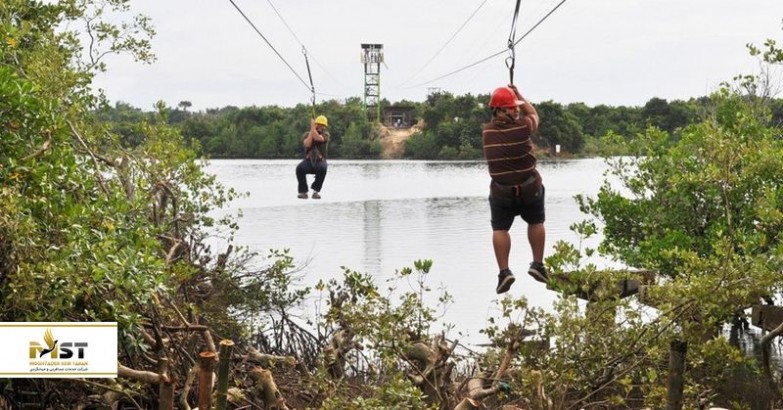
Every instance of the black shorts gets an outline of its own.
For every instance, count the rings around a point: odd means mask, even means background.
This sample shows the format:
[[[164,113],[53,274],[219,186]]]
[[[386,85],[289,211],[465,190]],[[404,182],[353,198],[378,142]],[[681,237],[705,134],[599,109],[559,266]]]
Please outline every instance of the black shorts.
[[[491,215],[491,223],[493,230],[502,230],[506,231],[510,229],[516,216],[520,216],[527,224],[533,224],[544,223],[545,219],[545,189],[543,185],[535,196],[527,198],[497,198],[490,195],[489,200]]]

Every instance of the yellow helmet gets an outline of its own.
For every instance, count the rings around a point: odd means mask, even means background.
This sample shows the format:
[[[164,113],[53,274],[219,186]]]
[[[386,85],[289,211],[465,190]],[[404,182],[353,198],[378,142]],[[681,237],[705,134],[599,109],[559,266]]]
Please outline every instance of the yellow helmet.
[[[319,125],[328,126],[328,122],[326,116],[322,115],[319,115],[315,120],[315,124]]]

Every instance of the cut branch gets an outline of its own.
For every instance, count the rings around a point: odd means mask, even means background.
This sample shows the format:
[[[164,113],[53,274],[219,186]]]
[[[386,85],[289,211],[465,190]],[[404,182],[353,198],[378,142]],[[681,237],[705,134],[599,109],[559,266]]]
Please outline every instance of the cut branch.
[[[214,381],[214,370],[216,362],[216,354],[213,350],[208,352],[201,352],[199,355],[199,376],[198,399],[198,403],[199,409],[210,409],[212,406],[212,392]]]
[[[120,377],[132,380],[149,384],[157,384],[161,382],[162,376],[159,374],[154,372],[137,370],[129,368],[121,364],[118,364],[118,377]]]
[[[232,340],[221,340],[220,345],[218,371],[218,378],[216,398],[216,410],[225,410],[227,405],[227,398],[228,382],[230,370],[231,355],[234,344]]]

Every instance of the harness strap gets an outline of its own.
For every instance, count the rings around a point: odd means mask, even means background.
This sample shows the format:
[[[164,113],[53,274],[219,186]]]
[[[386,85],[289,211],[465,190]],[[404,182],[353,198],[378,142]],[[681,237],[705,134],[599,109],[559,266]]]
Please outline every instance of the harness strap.
[[[511,186],[513,195],[516,197],[520,197],[522,196],[523,188],[524,188],[532,184],[536,181],[536,179],[535,175],[532,175],[525,180],[525,181],[520,184],[515,185]]]
[[[510,193],[512,198],[519,198],[523,197],[523,193],[525,188],[535,183],[537,179],[536,174],[531,174],[526,180],[519,184],[513,185],[504,185],[492,180],[491,183],[498,187],[501,192]]]

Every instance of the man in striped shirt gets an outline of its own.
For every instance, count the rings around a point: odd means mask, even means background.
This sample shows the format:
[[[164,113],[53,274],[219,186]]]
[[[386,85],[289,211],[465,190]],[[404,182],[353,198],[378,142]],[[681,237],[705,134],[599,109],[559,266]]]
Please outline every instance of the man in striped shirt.
[[[484,153],[491,179],[489,201],[491,212],[491,223],[493,231],[492,241],[499,272],[496,292],[500,294],[508,291],[515,280],[514,276],[509,267],[509,258],[511,246],[511,237],[509,231],[517,214],[528,224],[527,234],[533,256],[528,272],[536,281],[547,282],[547,273],[543,263],[543,256],[545,244],[545,214],[544,197],[545,191],[541,177],[536,168],[536,163],[531,136],[538,128],[539,117],[535,108],[522,96],[514,84],[498,88],[492,93],[490,104],[493,114],[491,121],[485,125],[482,135]]]

